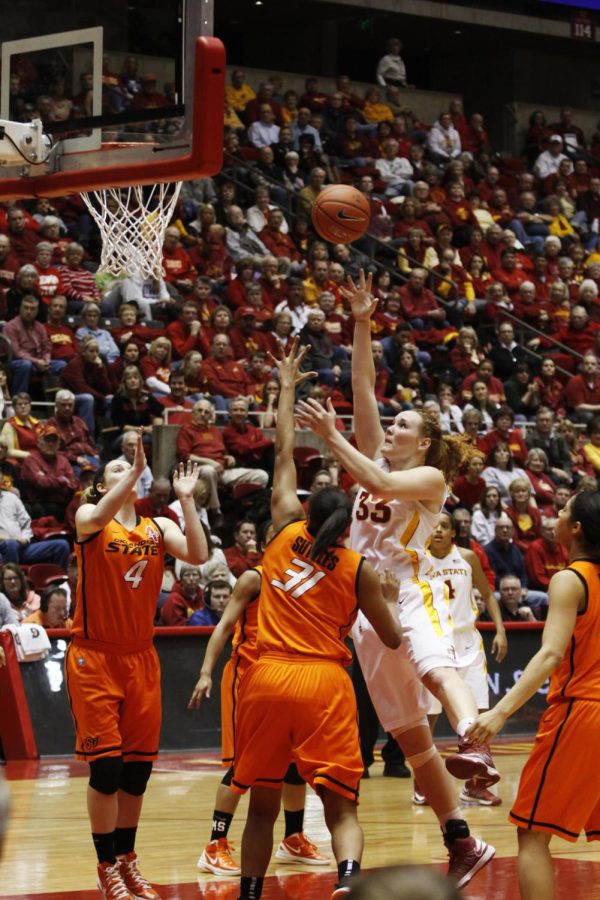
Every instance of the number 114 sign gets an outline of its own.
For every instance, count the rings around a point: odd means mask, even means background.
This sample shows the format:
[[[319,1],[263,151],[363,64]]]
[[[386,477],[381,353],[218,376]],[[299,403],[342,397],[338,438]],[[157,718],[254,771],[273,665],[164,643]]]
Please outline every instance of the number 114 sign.
[[[591,14],[581,11],[573,15],[571,22],[571,35],[574,40],[595,41],[596,37],[596,28],[595,21]]]

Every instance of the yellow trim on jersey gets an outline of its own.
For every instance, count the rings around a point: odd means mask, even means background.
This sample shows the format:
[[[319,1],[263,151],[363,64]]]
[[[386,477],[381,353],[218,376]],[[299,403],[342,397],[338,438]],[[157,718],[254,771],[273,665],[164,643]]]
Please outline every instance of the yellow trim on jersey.
[[[419,512],[415,511],[405,530],[399,537],[400,544],[409,556],[413,571],[413,581],[417,583],[419,575],[419,557],[416,551],[407,546],[414,535],[420,523],[420,517]]]
[[[443,631],[440,620],[439,615],[434,606],[433,599],[433,594],[429,582],[416,582],[423,596],[423,602],[429,618],[433,627],[436,636],[441,637],[443,636]]]

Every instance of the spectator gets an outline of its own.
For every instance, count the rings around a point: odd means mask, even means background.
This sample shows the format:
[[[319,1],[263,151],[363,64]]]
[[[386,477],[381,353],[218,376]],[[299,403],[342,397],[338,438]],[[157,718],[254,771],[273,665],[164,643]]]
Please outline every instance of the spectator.
[[[67,593],[65,589],[56,585],[51,585],[42,592],[39,609],[31,613],[23,620],[24,624],[37,624],[46,629],[71,629],[72,621],[68,614],[67,601]]]
[[[177,455],[182,462],[189,460],[200,463],[200,475],[209,483],[210,493],[208,511],[211,527],[216,528],[222,527],[223,519],[218,491],[220,485],[227,486],[239,483],[253,483],[265,488],[268,481],[268,473],[262,470],[238,467],[235,458],[227,453],[221,432],[213,423],[215,408],[207,398],[196,402],[192,410],[191,421],[182,426],[177,436]]]
[[[138,433],[141,429],[150,442],[154,425],[162,424],[162,407],[159,401],[145,389],[143,377],[139,369],[134,366],[126,366],[124,370],[122,380],[113,397],[110,409],[110,418],[119,431],[119,437],[125,433],[132,431]]]
[[[547,474],[548,466],[548,457],[542,448],[532,448],[528,454],[525,465],[525,472],[530,483],[535,501],[542,511],[552,505],[557,485]]]
[[[450,113],[442,112],[439,117],[432,127],[427,137],[427,146],[430,159],[437,165],[443,165],[460,156],[461,150],[461,143],[459,134],[452,124]]]
[[[402,48],[402,43],[398,38],[393,37],[388,39],[386,46],[386,54],[380,58],[377,66],[376,77],[378,84],[385,86],[389,85],[397,87],[406,87],[407,83],[406,66],[401,56]]]
[[[65,259],[64,264],[59,266],[60,276],[67,302],[67,306],[69,314],[79,314],[88,302],[99,304],[101,300],[100,292],[96,286],[93,274],[81,264],[84,256],[84,249],[79,243],[71,242],[65,249],[64,253]]]
[[[501,442],[507,446],[515,463],[523,464],[527,455],[528,449],[520,429],[513,428],[515,415],[510,406],[504,405],[498,408],[493,417],[495,428],[481,438],[478,445],[480,450],[489,458],[496,445]]]
[[[140,370],[144,378],[144,383],[151,392],[156,395],[170,394],[169,382],[171,374],[171,362],[172,348],[171,341],[165,337],[160,337],[152,340],[147,354],[140,361]]]
[[[247,105],[250,101],[255,99],[256,95],[252,88],[246,82],[246,76],[242,69],[235,69],[231,74],[231,84],[225,86],[225,93],[226,103],[238,113],[243,113]]]
[[[275,120],[275,115],[270,103],[264,103],[260,106],[258,119],[251,124],[247,132],[247,137],[250,144],[257,148],[269,147],[278,142],[280,129]]]
[[[37,245],[40,240],[37,223],[32,219],[27,218],[23,209],[15,205],[10,208],[7,213],[7,232],[13,251],[18,258],[20,265],[34,262],[35,258]]]
[[[33,295],[25,295],[21,301],[18,315],[5,324],[3,334],[12,344],[11,383],[13,393],[25,392],[29,390],[31,378],[35,373],[41,376],[58,374],[66,365],[65,360],[51,359],[51,344],[44,326],[37,319],[39,308],[39,301]]]
[[[182,374],[184,379],[184,393],[192,402],[203,397],[207,387],[202,371],[203,358],[201,353],[192,349],[186,355],[180,368],[171,374],[169,385],[173,392],[172,383],[175,375],[178,373]]]
[[[533,418],[539,406],[539,386],[534,380],[531,370],[526,362],[521,362],[516,365],[514,373],[505,383],[506,403],[520,421]]]
[[[173,372],[171,376],[169,384],[171,391],[170,395],[164,394],[157,398],[160,405],[163,409],[164,424],[181,424],[188,419],[194,402],[188,398],[186,394],[186,377],[184,372],[180,369]],[[200,354],[195,354],[200,357],[201,362]]]
[[[251,258],[255,266],[259,266],[263,257],[268,252],[265,246],[247,222],[243,210],[238,206],[232,205],[227,212],[227,232],[226,245],[229,254],[236,263],[246,258]]]
[[[276,315],[284,312],[289,314],[292,320],[292,334],[298,334],[306,324],[308,319],[308,313],[311,307],[305,300],[303,281],[297,278],[289,278],[287,282],[288,293],[287,298],[283,300],[276,306],[275,311]]]
[[[246,571],[260,564],[262,559],[262,554],[257,548],[257,540],[256,527],[254,523],[243,519],[237,525],[233,535],[235,544],[224,551],[228,566],[234,576],[238,578]]]
[[[70,549],[67,541],[60,538],[35,541],[31,525],[31,518],[20,498],[12,491],[2,490],[0,494],[0,548],[0,560],[4,563],[8,562],[17,564],[28,565],[39,563],[53,563],[66,570]]]
[[[563,151],[563,138],[558,134],[552,134],[549,140],[549,147],[538,156],[533,166],[534,174],[542,181],[549,176],[558,172],[562,161],[570,162]],[[573,171],[571,163],[569,174]]]
[[[118,347],[113,338],[111,333],[108,329],[100,327],[100,309],[95,303],[88,303],[83,311],[83,318],[84,324],[77,329],[76,334],[77,340],[82,344],[85,339],[93,339],[98,345],[100,357],[107,365],[113,363],[120,355]]]
[[[342,348],[335,345],[326,330],[326,319],[325,314],[320,308],[309,310],[307,323],[300,333],[300,343],[310,347],[303,361],[302,366],[303,371],[317,371],[319,383],[324,384],[331,388],[338,386],[343,389],[350,383],[350,370],[346,353]]]
[[[488,458],[488,464],[482,472],[482,476],[488,485],[494,485],[499,489],[502,501],[509,502],[510,497],[509,490],[510,483],[516,478],[526,478],[526,474],[523,469],[514,466],[514,459],[509,446],[505,441],[498,441],[490,452]]]
[[[228,408],[229,422],[223,429],[222,434],[227,452],[234,456],[241,465],[251,467],[259,466],[271,473],[274,464],[273,441],[265,437],[260,428],[248,423],[248,413],[249,399],[244,396],[232,398]]]
[[[20,477],[25,501],[29,506],[34,518],[45,516],[54,516],[59,522],[63,522],[66,509],[78,487],[78,481],[66,455],[59,450],[60,436],[55,426],[47,423],[45,428],[40,432],[37,449],[33,449],[23,464]]]
[[[464,423],[464,415],[473,411],[477,412],[484,427],[486,432],[493,428],[494,418],[499,408],[498,404],[491,401],[488,388],[486,382],[478,378],[471,384],[471,390],[472,394],[470,402],[465,404],[463,410],[463,425]],[[478,431],[485,430],[478,426]],[[479,446],[479,437],[476,442]],[[474,433],[472,437],[478,437]]]
[[[278,260],[283,260],[285,265],[291,267],[297,271],[303,269],[302,256],[295,246],[287,230],[287,224],[281,210],[277,207],[273,207],[268,210],[266,226],[259,233],[259,237],[271,255]]]
[[[6,294],[6,315],[7,319],[14,318],[18,313],[22,299],[26,296],[34,296],[39,302],[40,298],[38,287],[38,272],[32,264],[25,264],[18,269],[15,280]]]
[[[524,564],[523,555],[513,542],[513,521],[503,512],[496,521],[495,536],[492,541],[484,545],[484,550],[487,556],[491,567],[495,574],[496,584],[496,590],[500,589],[501,580],[507,575],[515,576],[519,579],[522,601],[527,603],[537,614],[541,613],[542,607],[547,606],[547,593],[529,590]]]
[[[273,85],[268,81],[260,84],[256,97],[252,99],[247,103],[242,117],[245,124],[249,126],[259,118],[261,107],[266,104],[270,105],[273,111],[277,125],[281,126],[283,123],[282,111],[280,103],[273,99],[274,89]]]
[[[135,305],[144,320],[151,320],[159,318],[170,318],[178,298],[174,291],[172,297],[163,278],[146,278],[140,273],[134,273],[119,281],[115,289],[107,294],[101,308],[104,310],[107,305],[111,310],[119,303]]]
[[[121,447],[122,452],[118,459],[127,461],[131,465],[134,459],[138,440],[138,434],[134,431],[129,431],[123,437]],[[140,476],[136,485],[136,491],[137,499],[143,499],[148,496],[153,480],[153,476],[149,466],[146,465]]]
[[[4,424],[0,433],[0,439],[7,447],[7,459],[14,461],[17,466],[22,462],[37,445],[38,437],[43,427],[43,423],[31,415],[31,398],[29,394],[22,392],[14,395],[12,401],[14,413]]]
[[[548,406],[539,405],[535,419],[535,427],[527,430],[526,439],[527,446],[530,450],[535,448],[545,451],[549,467],[548,474],[557,483],[572,484],[572,463],[569,448],[563,436],[554,431],[555,416],[553,411]]]
[[[568,552],[556,539],[556,532],[557,518],[549,516],[542,516],[541,525],[541,536],[529,544],[525,551],[525,563],[529,584],[536,590],[547,592],[551,578],[557,572],[565,568],[568,564]]]
[[[486,488],[485,480],[481,476],[484,465],[483,457],[475,455],[470,458],[465,473],[457,476],[454,481],[452,487],[452,493],[458,500],[459,504],[472,511],[475,506],[481,502],[485,496]]]
[[[446,327],[447,323],[445,322],[446,314],[431,291],[425,287],[427,276],[426,270],[417,268],[411,271],[408,283],[399,289],[404,315],[413,329],[420,330],[427,330],[435,326],[441,328]]]
[[[232,587],[227,580],[223,578],[219,578],[207,583],[204,594],[205,609],[199,610],[192,614],[187,624],[192,626],[205,625],[217,625],[231,597],[232,591]]]
[[[197,350],[204,354],[208,352],[208,344],[200,321],[198,317],[198,306],[193,300],[187,300],[180,307],[178,320],[169,324],[166,330],[166,335],[172,346],[174,360],[182,360],[190,350]]]
[[[506,321],[500,321],[497,330],[497,336],[488,354],[488,358],[493,362],[495,375],[504,382],[514,374],[518,363],[523,362],[530,358],[526,349],[515,341],[515,337],[513,323]]]
[[[82,467],[90,465],[96,470],[100,465],[100,461],[97,448],[93,442],[86,424],[83,419],[74,414],[76,398],[72,392],[66,389],[61,389],[56,393],[55,400],[54,415],[47,420],[47,424],[55,427],[60,438],[59,449],[68,459],[77,475]]]
[[[171,492],[171,484],[168,478],[162,477],[158,477],[153,480],[147,495],[144,497],[138,497],[135,502],[136,513],[141,517],[155,518],[160,517],[165,517],[172,520],[175,524],[179,525],[179,518],[176,512],[170,508],[169,503]]]
[[[522,600],[523,594],[523,590],[521,582],[518,576],[514,575],[505,575],[500,579],[498,595],[498,600],[503,621],[522,622],[520,621],[535,622],[536,618],[532,608]]]
[[[488,485],[484,490],[478,508],[474,509],[472,513],[471,526],[471,534],[473,538],[483,545],[487,544],[494,539],[496,523],[503,510],[500,493],[497,487],[493,485]]]
[[[6,317],[6,293],[14,284],[18,272],[21,267],[17,256],[12,249],[8,235],[0,234],[0,311],[2,319]]]
[[[0,584],[3,594],[8,598],[13,612],[16,616],[19,623],[23,622],[27,616],[39,609],[40,605],[40,596],[29,588],[24,571],[15,563],[7,563],[2,566],[0,578]]]
[[[407,159],[398,155],[399,145],[395,139],[391,138],[383,142],[384,157],[376,160],[375,165],[379,178],[386,186],[385,193],[387,197],[407,196],[413,193],[413,168]]]
[[[160,609],[160,625],[177,626],[186,625],[190,617],[195,611],[206,609],[203,599],[203,591],[200,585],[200,573],[199,568],[183,564],[181,568],[178,580],[173,587]]]
[[[326,177],[325,169],[318,166],[312,168],[309,174],[308,184],[297,193],[297,211],[299,216],[303,216],[310,218],[312,207],[316,199],[324,184]]]
[[[567,409],[572,418],[577,422],[587,423],[595,414],[600,413],[600,376],[598,372],[598,360],[593,353],[586,353],[580,367],[580,373],[570,378],[566,387],[565,396]]]
[[[60,375],[59,385],[72,391],[76,397],[76,411],[84,421],[91,436],[95,434],[95,413],[99,416],[105,412],[112,392],[112,387],[108,371],[100,356],[98,343],[91,339],[83,343],[80,353],[70,361]]]
[[[8,599],[4,594],[0,592],[0,631],[7,625],[18,625],[19,623],[16,612],[13,609]],[[1,652],[0,655],[0,668],[6,664],[5,658]],[[2,833],[1,822],[0,824],[0,855],[1,853],[1,843]]]
[[[588,440],[583,444],[582,451],[584,457],[591,466],[596,477],[600,477],[600,414],[596,414],[587,422],[586,433]]]
[[[67,363],[76,356],[79,348],[75,334],[71,328],[63,323],[67,307],[67,302],[65,296],[57,295],[50,300],[47,310],[47,319],[44,324],[51,346],[51,360],[60,360]]]
[[[505,506],[505,512],[513,523],[513,543],[523,554],[529,544],[540,536],[541,520],[540,513],[532,497],[532,490],[530,481],[526,478],[516,478],[509,484],[510,503]]]
[[[168,292],[173,299],[179,300],[192,291],[194,280],[197,273],[188,253],[181,245],[181,235],[179,229],[173,225],[166,228],[163,246],[163,256],[162,260],[165,284]]]
[[[459,507],[454,510],[453,514],[457,528],[457,532],[455,540],[456,545],[472,550],[477,556],[482,566],[486,579],[492,590],[495,588],[495,576],[491,568],[487,557],[482,545],[471,536],[471,525],[472,519],[471,512],[463,507]]]
[[[217,335],[213,338],[210,356],[203,362],[201,370],[202,377],[213,402],[218,411],[227,409],[229,401],[234,397],[241,395],[247,396],[251,390],[251,380],[241,364],[231,359],[231,341],[226,335]]]

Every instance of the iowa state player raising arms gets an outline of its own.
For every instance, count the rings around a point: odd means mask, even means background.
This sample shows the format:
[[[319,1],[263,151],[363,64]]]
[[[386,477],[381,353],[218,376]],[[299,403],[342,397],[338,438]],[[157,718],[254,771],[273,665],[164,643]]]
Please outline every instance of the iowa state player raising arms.
[[[96,472],[90,494],[76,514],[76,549],[79,571],[72,641],[66,656],[66,681],[75,724],[77,756],[89,762],[90,774],[87,799],[92,835],[98,858],[98,889],[107,900],[128,900],[131,896],[145,900],[156,900],[159,896],[138,870],[134,844],[144,793],[158,749],[161,719],[160,666],[153,644],[153,622],[164,571],[165,552],[194,566],[207,560],[208,553],[205,538],[196,513],[193,494],[198,475],[198,465],[180,466],[173,476],[173,488],[182,505],[186,535],[168,518],[140,518],[135,512],[136,483],[146,464],[140,432],[133,465],[123,460],[112,460]]]

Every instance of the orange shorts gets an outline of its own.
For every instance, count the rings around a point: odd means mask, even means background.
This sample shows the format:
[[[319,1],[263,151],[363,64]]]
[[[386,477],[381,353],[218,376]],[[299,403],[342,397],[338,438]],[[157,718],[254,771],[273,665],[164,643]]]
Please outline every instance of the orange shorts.
[[[241,682],[236,722],[236,753],[231,788],[242,795],[253,784],[280,789],[291,759],[296,765],[300,776],[316,790],[326,788],[357,802],[359,785],[363,767],[359,744],[355,695],[350,679],[340,664],[331,661],[305,660],[263,657],[248,670]]]
[[[222,766],[228,768],[233,764],[236,729],[235,718],[237,709],[239,688],[243,675],[252,663],[242,657],[236,656],[230,658],[223,669],[220,688],[221,714]]]
[[[159,659],[154,647],[136,653],[112,654],[71,643],[67,651],[65,663],[66,681],[76,733],[76,755],[90,762],[101,757],[122,755],[126,760],[144,761],[155,759],[158,753],[161,722],[161,688]]]
[[[581,831],[585,831],[588,841],[600,840],[600,767],[598,763],[598,747],[600,743],[600,702],[581,700],[570,700],[549,705],[542,717],[532,752],[523,770],[516,799],[508,819],[522,829],[553,833],[569,841],[576,841]]]

